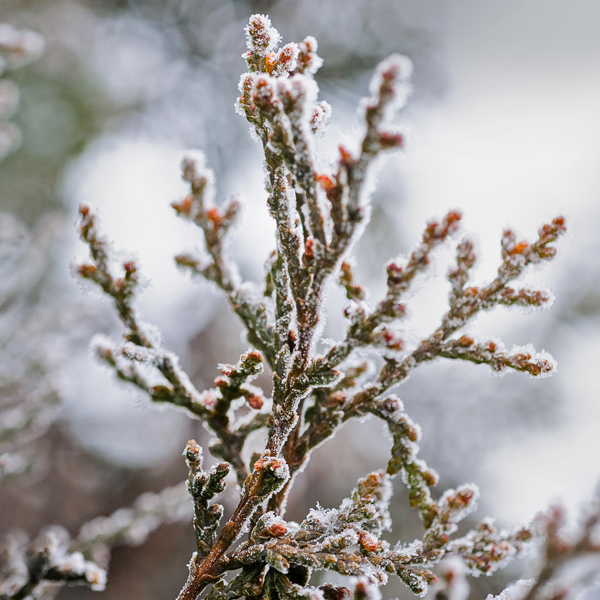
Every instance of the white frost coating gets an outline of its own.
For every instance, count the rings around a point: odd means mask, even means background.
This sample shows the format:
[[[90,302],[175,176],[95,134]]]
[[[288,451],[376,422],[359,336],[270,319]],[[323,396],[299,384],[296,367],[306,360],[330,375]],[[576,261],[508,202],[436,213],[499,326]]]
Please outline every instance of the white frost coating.
[[[439,502],[440,508],[443,511],[447,509],[448,501],[449,498],[456,495],[461,495],[466,493],[471,495],[471,500],[467,503],[463,504],[460,508],[448,508],[450,519],[451,520],[457,523],[476,510],[478,501],[480,496],[479,488],[476,484],[470,483],[461,485],[454,490],[450,489],[445,492]]]
[[[249,18],[249,23],[245,28],[247,48],[251,51],[255,52],[261,56],[265,56],[270,52],[276,49],[281,39],[279,32],[273,27],[269,17],[261,14],[254,14]]]
[[[67,553],[70,540],[68,532],[60,526],[53,526],[46,529],[43,533],[31,546],[31,551],[34,556],[38,557],[48,564],[48,568],[60,572],[68,579],[84,578],[91,586],[93,590],[100,591],[104,589],[106,584],[106,572],[95,564],[86,560],[81,552]]]
[[[5,410],[0,413],[0,435],[14,430],[19,430],[25,427],[30,417],[27,411],[20,406]]]
[[[373,95],[377,95],[382,82],[382,78],[384,73],[392,72],[396,82],[402,82],[410,79],[413,72],[413,64],[410,58],[404,55],[394,53],[379,63],[371,80],[369,90]]]
[[[305,72],[311,75],[315,75],[318,70],[320,69],[323,64],[323,59],[316,54],[318,47],[318,43],[316,39],[312,36],[307,36],[304,40],[303,44],[311,47],[313,51],[313,57],[312,59],[305,69]]]
[[[277,78],[277,92],[280,97],[287,93],[294,102],[299,107],[300,111],[293,110],[289,118],[294,120],[297,124],[304,128],[308,127],[313,114],[314,107],[316,103],[319,89],[315,80],[303,74],[297,74],[287,79]],[[307,143],[310,139],[310,136],[306,135]],[[301,155],[298,159],[303,160]]]
[[[521,600],[525,597],[527,593],[535,583],[535,579],[521,579],[508,587],[499,594],[495,596],[490,593],[486,598],[486,600]]]
[[[246,72],[241,75],[238,85],[238,89],[242,95],[244,93],[246,82],[250,82],[255,79],[255,75]],[[246,114],[245,109],[240,97],[239,96],[234,105],[235,111],[238,115],[245,118]],[[254,126],[250,125],[249,131],[252,139],[257,140],[259,139]]]
[[[295,70],[297,66],[297,61],[299,53],[299,46],[295,43],[288,43],[280,49],[277,55],[276,65],[272,71],[272,75],[276,77],[287,77],[290,72]],[[286,54],[287,56],[287,60],[281,60]]]
[[[314,106],[311,121],[311,125],[314,133],[317,139],[325,133],[330,121],[332,113],[332,107],[327,101],[322,101]]]
[[[549,364],[547,368],[537,375],[529,375],[537,379],[549,377],[555,373],[558,368],[558,364],[552,355],[546,351],[542,350],[538,352],[532,344],[528,344],[521,346],[514,346],[511,348],[510,355],[512,356],[523,353],[531,354],[531,357],[528,361],[531,365],[540,361],[545,361]]]
[[[537,305],[523,306],[517,306],[511,307],[518,309],[523,314],[529,314],[535,311],[541,310],[545,310],[550,308],[554,305],[556,298],[554,293],[551,288],[548,284],[543,283],[535,285],[535,290],[542,292],[547,295],[548,299],[547,301],[538,306]]]
[[[141,363],[155,363],[160,360],[160,356],[154,348],[142,347],[131,342],[124,342],[120,349],[120,353],[130,360]]]
[[[316,508],[310,509],[306,519],[310,527],[319,530],[326,534],[330,534],[334,533],[339,519],[339,511],[336,509],[326,509],[317,504]]]
[[[386,107],[386,112],[388,116],[403,107],[411,90],[409,80],[412,74],[412,62],[408,57],[398,54],[392,54],[378,65],[372,78],[369,87],[372,97],[365,99],[366,103],[371,103],[379,100],[380,89],[385,79],[392,88],[393,92],[393,96],[388,100]],[[362,111],[364,108],[364,102],[361,106]]]
[[[399,422],[402,417],[409,418],[404,411],[405,409],[404,405],[400,398],[395,394],[389,394],[382,404],[382,408],[388,418],[397,423]],[[419,433],[418,436],[420,436],[420,427],[411,421],[411,423]],[[416,440],[420,439],[420,437]]]
[[[181,161],[182,169],[185,173],[186,164],[191,163],[195,170],[196,178],[205,178],[206,182],[203,191],[203,198],[205,206],[208,207],[214,203],[215,191],[215,175],[213,170],[206,165],[206,156],[202,151],[195,149],[189,149],[181,153]]]
[[[342,533],[337,536],[333,536],[327,540],[328,545],[329,544],[342,542],[345,547],[347,547],[355,545],[359,543],[359,535],[355,530],[351,528],[346,528]]]
[[[96,356],[100,353],[107,351],[113,351],[115,346],[114,342],[109,338],[102,334],[95,334],[91,339],[89,347],[93,355]]]

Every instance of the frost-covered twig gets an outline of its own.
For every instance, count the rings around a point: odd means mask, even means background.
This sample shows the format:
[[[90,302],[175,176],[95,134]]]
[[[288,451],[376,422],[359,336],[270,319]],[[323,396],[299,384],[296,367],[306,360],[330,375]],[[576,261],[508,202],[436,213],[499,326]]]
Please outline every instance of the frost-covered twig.
[[[262,370],[262,355],[256,351],[251,351],[241,357],[237,366],[224,366],[221,377],[215,380],[216,389],[200,393],[180,367],[176,356],[165,350],[157,336],[152,334],[151,328],[142,324],[133,306],[133,302],[138,280],[137,267],[133,261],[125,261],[122,266],[123,277],[115,277],[111,271],[110,248],[107,241],[98,232],[95,217],[87,206],[80,206],[81,221],[80,232],[90,251],[92,263],[80,265],[77,269],[80,276],[97,284],[112,300],[126,331],[124,335],[126,342],[118,348],[109,343],[100,342],[95,349],[98,357],[113,368],[118,378],[134,385],[149,395],[153,401],[171,403],[202,419],[218,437],[218,443],[213,448],[213,453],[231,462],[236,471],[241,486],[247,477],[247,470],[241,458],[241,449],[247,436],[255,427],[264,425],[264,419],[259,417],[253,422],[233,429],[231,421],[234,409],[232,402],[238,398],[244,398],[253,409],[260,409],[265,401],[261,391],[246,384]],[[165,380],[153,385],[139,368],[138,364],[152,366]]]
[[[86,560],[80,551],[69,551],[70,538],[67,531],[59,527],[50,527],[29,543],[26,536],[16,534],[5,537],[2,552],[2,564],[0,572],[0,599],[5,600],[18,600],[38,598],[50,587],[60,584],[86,584],[97,590],[103,590],[106,582],[106,573],[94,563]]]
[[[188,520],[192,513],[188,492],[185,483],[162,490],[159,494],[143,493],[130,508],[121,508],[108,517],[99,517],[83,525],[77,537],[71,539],[67,531],[60,526],[47,527],[35,540],[29,541],[24,533],[15,532],[6,536],[2,542],[2,551],[0,555],[0,600],[18,600],[54,597],[62,585],[87,585],[96,590],[104,590],[110,548],[122,545],[137,546],[145,542],[149,534],[162,524]]]
[[[377,588],[393,573],[414,592],[422,595],[436,578],[434,568],[444,559],[458,560],[468,575],[489,574],[518,555],[532,534],[528,528],[500,532],[487,519],[461,537],[455,537],[458,523],[475,509],[479,490],[471,483],[435,495],[437,473],[417,456],[420,431],[389,388],[404,381],[419,364],[439,358],[459,359],[490,365],[496,372],[511,369],[539,376],[553,371],[553,359],[528,348],[506,351],[499,342],[479,341],[459,332],[479,313],[500,305],[543,307],[551,300],[546,292],[508,287],[528,266],[553,258],[555,241],[566,230],[561,216],[543,227],[534,243],[518,242],[511,231],[503,233],[502,260],[496,279],[482,288],[467,285],[474,261],[473,244],[466,238],[456,246],[456,264],[447,275],[451,285],[449,307],[435,331],[411,348],[397,331],[406,310],[407,295],[419,275],[428,267],[433,252],[458,232],[461,213],[451,210],[440,221],[429,221],[419,243],[406,260],[387,264],[387,294],[373,307],[366,304],[364,291],[356,281],[347,255],[368,219],[370,209],[366,186],[370,165],[382,152],[403,146],[404,139],[393,124],[395,111],[401,106],[411,69],[409,59],[394,55],[379,65],[361,109],[365,127],[355,150],[343,145],[330,171],[320,165],[316,142],[328,122],[330,106],[318,100],[314,76],[321,63],[314,38],[279,48],[280,36],[265,15],[253,15],[246,30],[248,49],[244,56],[248,70],[241,78],[237,110],[249,123],[264,152],[268,209],[276,224],[275,250],[268,261],[263,296],[241,281],[226,251],[226,237],[239,209],[235,198],[219,207],[214,204],[214,177],[202,158],[186,157],[182,172],[191,192],[173,206],[178,214],[199,226],[209,260],[183,253],[176,262],[215,283],[225,294],[247,330],[247,340],[256,348],[245,353],[236,365],[225,365],[213,389],[200,393],[138,317],[133,304],[138,274],[132,261],[122,264],[123,277],[112,276],[108,245],[97,231],[94,216],[88,207],[81,207],[81,232],[91,251],[92,263],[79,267],[80,275],[97,283],[112,300],[127,331],[121,347],[99,346],[98,353],[122,379],[145,391],[154,400],[182,406],[212,429],[211,454],[227,461],[203,472],[200,447],[192,440],[186,449],[197,549],[189,564],[189,576],[177,600],[196,600],[206,589],[209,600],[232,600],[239,597],[342,600],[351,596],[350,588],[330,585],[310,586],[313,570],[329,570],[357,578],[353,594],[357,600],[378,600]],[[314,509],[300,525],[284,520],[286,502],[296,475],[305,467],[312,450],[329,439],[346,420],[371,414],[385,422],[394,440],[387,467],[360,480],[354,493],[336,509]],[[417,510],[425,529],[422,538],[391,546],[380,537],[389,524],[390,479],[399,473],[407,488],[410,504]],[[338,277],[351,303],[345,312],[349,322],[345,338],[320,355],[317,346],[326,289]],[[221,492],[230,466],[234,469],[240,489],[239,504],[219,531],[222,508],[209,502]],[[249,433],[262,428],[268,429],[265,447],[248,462],[242,455]],[[263,357],[272,374],[272,398],[249,383],[262,368]],[[374,362],[354,356],[360,348],[378,353],[384,364],[373,378]],[[138,363],[143,363],[167,381],[155,384]],[[241,420],[235,411],[245,404],[250,410]],[[242,569],[230,579],[227,571]]]
[[[600,565],[600,541],[598,537],[600,532],[600,502],[596,500],[595,505],[589,512],[577,536],[569,535],[564,526],[565,515],[563,509],[555,506],[544,518],[545,532],[545,543],[542,555],[542,563],[539,574],[523,598],[523,600],[565,600],[573,597],[588,585],[597,582]]]
[[[50,248],[61,225],[57,216],[51,216],[41,222],[34,231],[28,232],[23,225],[10,216],[0,214],[0,356],[0,481],[24,473],[37,458],[33,442],[44,433],[56,416],[59,397],[57,376],[58,350],[51,342],[53,334],[59,327],[59,310],[45,309],[40,301],[48,271]]]
[[[172,205],[179,215],[193,222],[201,228],[206,242],[206,248],[211,260],[206,265],[201,259],[189,254],[183,254],[176,257],[177,264],[216,283],[228,296],[233,308],[248,329],[248,340],[262,352],[272,367],[274,359],[273,333],[268,323],[265,305],[254,297],[248,286],[241,286],[236,269],[224,252],[224,239],[229,229],[234,222],[239,211],[239,203],[235,198],[231,198],[224,207],[220,208],[214,205],[214,174],[201,163],[186,157],[182,167],[184,179],[190,184],[190,194],[180,202],[176,202]]]

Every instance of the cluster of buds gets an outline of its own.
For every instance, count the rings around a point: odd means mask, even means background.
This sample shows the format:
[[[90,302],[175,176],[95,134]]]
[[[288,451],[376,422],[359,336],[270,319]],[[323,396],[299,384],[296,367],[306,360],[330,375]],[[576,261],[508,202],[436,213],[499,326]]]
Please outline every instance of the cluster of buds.
[[[261,389],[248,385],[248,383],[263,371],[263,357],[258,351],[250,351],[242,356],[236,366],[228,365],[223,366],[221,370],[222,377],[215,379],[214,384],[219,390],[223,399],[230,404],[236,398],[244,397],[248,405],[253,409],[257,410],[261,409],[265,400]]]
[[[196,532],[197,550],[197,556],[195,560],[202,559],[207,555],[214,544],[217,529],[223,515],[223,506],[218,504],[209,505],[210,500],[225,490],[226,486],[225,478],[229,472],[229,466],[226,462],[214,466],[207,472],[202,470],[203,462],[202,449],[193,439],[187,443],[184,454],[189,471],[189,476],[187,485],[194,504],[194,527]]]

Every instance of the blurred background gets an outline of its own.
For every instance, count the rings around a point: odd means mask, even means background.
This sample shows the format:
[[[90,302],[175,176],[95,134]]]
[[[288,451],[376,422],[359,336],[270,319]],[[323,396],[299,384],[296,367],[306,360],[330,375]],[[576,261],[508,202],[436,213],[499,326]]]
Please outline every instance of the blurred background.
[[[259,282],[272,245],[259,147],[248,135],[248,125],[233,110],[245,46],[243,27],[252,12],[268,13],[287,43],[314,34],[325,62],[317,77],[322,96],[334,107],[331,127],[321,145],[325,164],[343,136],[359,130],[357,107],[375,65],[392,51],[408,55],[414,62],[413,93],[399,120],[409,132],[408,150],[387,159],[380,167],[372,220],[356,249],[358,275],[375,300],[385,287],[383,264],[417,243],[425,221],[455,207],[464,211],[464,231],[474,233],[480,259],[474,275],[479,283],[490,279],[498,265],[500,235],[507,225],[531,239],[541,224],[562,213],[568,218],[569,233],[555,262],[525,280],[552,287],[558,298],[552,310],[531,314],[500,309],[479,318],[469,331],[478,336],[501,338],[509,346],[531,343],[556,357],[560,371],[539,382],[517,373],[495,378],[488,367],[444,361],[421,367],[398,391],[409,413],[423,427],[422,455],[441,475],[440,489],[475,480],[483,496],[474,520],[491,513],[502,527],[526,521],[553,502],[562,501],[574,514],[600,482],[600,402],[596,369],[600,361],[600,115],[600,4],[595,0],[506,0],[501,3],[452,0],[2,0],[0,22],[43,35],[45,54],[29,65],[6,73],[11,92],[21,98],[11,111],[6,156],[0,164],[0,236],[2,240],[0,342],[4,369],[11,372],[11,399],[49,398],[34,436],[23,444],[23,461],[33,463],[27,473],[0,486],[0,535],[16,526],[33,535],[47,523],[59,523],[75,534],[85,521],[131,503],[142,491],[159,491],[186,478],[181,452],[189,437],[208,441],[203,428],[180,413],[155,407],[94,362],[87,349],[92,336],[99,332],[117,339],[121,330],[107,301],[74,282],[69,265],[86,254],[75,233],[76,208],[82,201],[97,207],[104,230],[119,251],[137,258],[147,284],[138,303],[144,319],[159,327],[167,347],[176,352],[198,388],[210,387],[221,363],[234,363],[247,347],[240,325],[216,291],[176,271],[173,255],[202,245],[198,232],[175,218],[169,203],[186,193],[178,172],[182,150],[200,147],[217,176],[219,198],[239,192],[246,205],[230,248],[245,278]],[[318,500],[325,507],[337,506],[363,474],[386,463],[390,445],[377,422],[349,423],[332,442],[315,452],[307,470],[297,481],[287,516],[299,521]],[[185,578],[194,540],[190,524],[163,526],[140,548],[118,548],[113,552],[106,598],[174,598]],[[413,298],[410,324],[418,336],[430,333],[445,310],[448,289],[443,277],[452,256],[450,248],[439,253],[431,275]],[[391,540],[420,537],[421,525],[408,508],[398,480]],[[512,570],[474,583],[473,597],[500,592],[508,578],[520,576],[532,567],[519,563]],[[343,329],[343,293],[331,291],[325,338],[338,336]],[[91,598],[95,593],[83,588],[63,588],[59,599]],[[383,597],[411,598],[410,592],[394,582]],[[8,403],[3,420],[24,418]],[[329,453],[345,457],[332,470]]]

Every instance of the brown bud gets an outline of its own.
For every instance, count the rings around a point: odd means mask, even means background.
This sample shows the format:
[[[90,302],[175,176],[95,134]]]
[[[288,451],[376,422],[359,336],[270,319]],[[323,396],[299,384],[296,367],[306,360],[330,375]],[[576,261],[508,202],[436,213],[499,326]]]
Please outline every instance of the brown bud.
[[[136,270],[136,265],[134,261],[128,261],[123,264],[124,271],[129,275],[135,272]]]
[[[438,482],[438,474],[430,470],[425,470],[422,472],[423,480],[425,481],[426,485],[431,487],[432,486],[436,485]]]
[[[261,397],[257,395],[252,393],[248,393],[245,397],[247,402],[251,408],[255,410],[259,410],[263,405],[263,401]]]
[[[403,270],[400,266],[393,262],[387,265],[387,271],[388,285],[394,285],[400,283],[402,280],[401,275],[403,274]]]
[[[314,239],[311,235],[307,239],[305,244],[304,255],[306,258],[310,258],[314,257]]]
[[[200,447],[194,439],[187,442],[187,444],[184,453],[186,460],[190,463],[195,463],[200,460],[202,455]]]
[[[340,587],[330,584],[325,584],[319,587],[319,588],[323,593],[325,600],[348,600],[352,597],[352,593],[348,588],[344,587]]]
[[[458,498],[465,504],[469,504],[472,500],[474,496],[474,493],[472,489],[466,489],[468,490],[463,490],[458,494]]]
[[[403,135],[399,133],[381,132],[378,138],[379,143],[382,149],[389,149],[398,148],[404,146],[404,142],[405,140]]]
[[[387,348],[394,350],[400,350],[404,347],[404,343],[402,339],[398,338],[394,333],[388,330],[384,330],[382,333],[384,342]]]
[[[383,406],[384,410],[388,413],[392,414],[401,408],[400,401],[399,403],[398,399],[391,397],[393,398],[388,398],[384,400]]]
[[[462,214],[458,211],[454,210],[447,213],[444,219],[444,224],[446,229],[451,233],[455,231],[458,227],[458,224],[462,218]]]
[[[261,354],[261,353],[255,350],[252,350],[246,354],[246,357],[262,364],[263,358]]]
[[[330,406],[343,405],[346,400],[346,394],[341,391],[336,391],[329,395],[327,404]]]
[[[419,440],[419,436],[418,431],[414,426],[410,425],[408,426],[407,427],[407,436],[411,442],[416,442]]]

